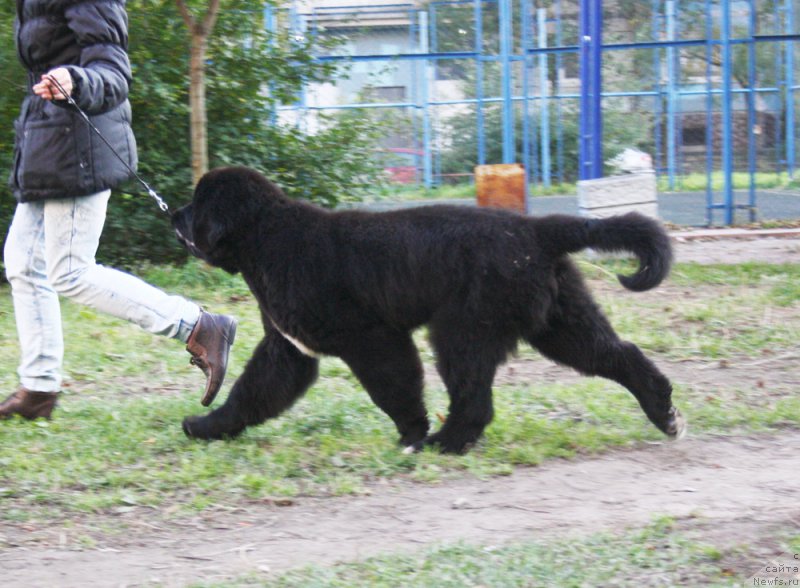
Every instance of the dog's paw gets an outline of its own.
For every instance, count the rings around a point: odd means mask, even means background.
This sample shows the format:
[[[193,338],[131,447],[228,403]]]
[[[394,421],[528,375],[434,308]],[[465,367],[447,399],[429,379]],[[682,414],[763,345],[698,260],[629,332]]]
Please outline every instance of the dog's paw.
[[[183,430],[187,437],[195,439],[208,440],[221,440],[227,438],[234,437],[236,434],[227,434],[220,431],[211,424],[208,417],[204,416],[191,416],[185,418],[182,423]]]
[[[215,411],[205,416],[191,416],[187,417],[183,420],[182,427],[185,434],[190,438],[206,440],[226,440],[236,438],[247,428],[237,420],[221,418]]]
[[[401,432],[401,436],[398,442],[401,446],[408,448],[424,440],[428,434],[429,426],[427,420],[406,430]]]
[[[464,455],[475,445],[475,441],[443,435],[441,431],[430,435],[414,444],[409,446],[404,450],[404,454],[414,453],[423,451],[425,447],[431,447],[437,450],[441,453],[447,454]]]
[[[687,424],[685,419],[682,415],[679,410],[674,407],[671,407],[669,415],[669,419],[665,428],[664,432],[670,439],[675,441],[683,439],[687,433]]]
[[[204,435],[204,428],[201,421],[202,417],[190,416],[192,417],[186,417],[182,422],[182,429],[186,436],[190,438],[203,439],[207,439],[208,437]]]

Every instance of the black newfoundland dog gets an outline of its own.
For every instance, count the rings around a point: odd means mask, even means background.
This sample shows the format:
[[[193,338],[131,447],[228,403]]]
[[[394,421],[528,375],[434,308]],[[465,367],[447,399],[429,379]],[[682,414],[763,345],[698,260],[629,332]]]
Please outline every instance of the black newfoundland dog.
[[[596,221],[562,214],[536,218],[500,210],[437,205],[387,212],[331,211],[287,198],[277,186],[249,168],[231,167],[210,171],[197,185],[192,203],[174,213],[173,223],[180,241],[196,256],[231,273],[241,272],[260,305],[265,334],[223,405],[204,416],[187,418],[182,426],[188,436],[205,439],[230,438],[287,410],[316,380],[320,355],[337,356],[347,363],[375,403],[395,422],[403,446],[416,451],[429,444],[445,452],[464,453],[476,442],[493,417],[492,385],[496,370],[522,338],[548,358],[586,374],[606,377],[626,387],[637,399],[648,418],[669,437],[681,436],[685,423],[671,402],[671,383],[634,344],[620,340],[592,298],[569,255],[589,247],[602,251],[630,251],[638,257],[639,268],[633,275],[618,277],[623,286],[636,292],[653,288],[667,275],[671,261],[670,240],[658,223],[635,213]],[[450,397],[449,414],[439,431],[429,435],[429,420],[423,398],[423,370],[411,331],[427,324],[438,367]]]

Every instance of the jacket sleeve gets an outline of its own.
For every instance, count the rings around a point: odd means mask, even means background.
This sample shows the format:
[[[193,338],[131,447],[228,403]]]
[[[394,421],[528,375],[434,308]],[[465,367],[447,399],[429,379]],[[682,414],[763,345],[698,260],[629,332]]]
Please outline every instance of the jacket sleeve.
[[[79,65],[66,66],[70,72],[73,80],[73,98],[82,109],[91,114],[99,114],[109,111],[125,101],[132,81],[131,67],[127,52],[128,42],[128,21],[124,0],[84,0],[76,2],[65,10],[65,15],[69,26],[76,38],[81,50]]]

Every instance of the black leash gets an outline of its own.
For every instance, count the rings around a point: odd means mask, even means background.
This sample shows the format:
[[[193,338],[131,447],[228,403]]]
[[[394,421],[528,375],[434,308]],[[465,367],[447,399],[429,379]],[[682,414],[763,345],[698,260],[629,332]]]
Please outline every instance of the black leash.
[[[97,127],[92,123],[88,116],[77,104],[70,94],[69,95],[55,77],[47,75],[47,78],[55,84],[58,89],[68,102],[81,116],[85,122],[100,138],[116,157],[128,170],[132,175],[147,191],[147,192],[156,202],[161,211],[171,216],[169,207],[165,201],[158,195],[156,191],[147,184],[140,176],[119,154],[112,146]]]

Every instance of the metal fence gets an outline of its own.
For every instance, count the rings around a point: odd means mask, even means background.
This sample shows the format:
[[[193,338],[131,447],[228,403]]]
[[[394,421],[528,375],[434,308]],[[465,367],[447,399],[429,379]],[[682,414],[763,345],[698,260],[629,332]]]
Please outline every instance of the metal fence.
[[[756,218],[758,184],[765,182],[792,185],[797,164],[798,44],[800,29],[798,0],[459,0],[413,4],[334,5],[328,0],[316,0],[309,8],[294,4],[286,10],[265,9],[268,27],[290,27],[299,35],[340,42],[335,49],[317,55],[318,60],[342,62],[349,75],[334,86],[307,87],[295,103],[281,108],[281,116],[313,131],[319,114],[361,108],[387,123],[387,134],[375,150],[396,159],[386,165],[398,182],[416,182],[427,187],[470,179],[475,164],[523,162],[529,185],[545,189],[554,184],[600,177],[608,171],[604,162],[628,146],[650,152],[661,183],[670,191],[689,187],[706,191],[706,220],[710,224],[718,211],[729,224],[739,208]],[[734,191],[736,179],[744,183],[744,191]]]

